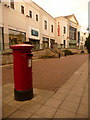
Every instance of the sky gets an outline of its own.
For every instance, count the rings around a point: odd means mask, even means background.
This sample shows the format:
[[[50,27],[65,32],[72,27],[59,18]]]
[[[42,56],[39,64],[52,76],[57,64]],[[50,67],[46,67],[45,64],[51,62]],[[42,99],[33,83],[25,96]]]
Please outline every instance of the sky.
[[[78,21],[82,28],[80,29],[84,32],[86,32],[86,30],[88,26],[88,3],[90,0],[31,0],[34,2],[44,9],[45,11],[49,13],[52,17],[65,16],[73,14],[75,15]]]

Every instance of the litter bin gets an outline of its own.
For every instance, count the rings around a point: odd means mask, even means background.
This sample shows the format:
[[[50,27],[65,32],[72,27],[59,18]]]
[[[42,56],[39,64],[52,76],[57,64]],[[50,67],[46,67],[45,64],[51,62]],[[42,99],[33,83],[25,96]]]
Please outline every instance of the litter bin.
[[[13,58],[14,66],[13,64],[14,72],[14,99],[20,101],[31,100],[29,99],[33,98],[33,91],[32,76],[32,59],[33,53],[32,55],[31,51],[33,47],[33,45],[25,44],[19,44],[15,45],[11,45],[10,48],[13,49]]]

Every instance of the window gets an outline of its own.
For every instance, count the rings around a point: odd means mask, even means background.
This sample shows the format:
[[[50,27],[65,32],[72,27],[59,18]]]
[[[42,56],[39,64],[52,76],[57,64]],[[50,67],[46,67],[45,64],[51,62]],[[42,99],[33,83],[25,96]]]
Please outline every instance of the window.
[[[36,36],[38,36],[38,31],[34,30],[31,30],[31,35]]]
[[[4,32],[2,27],[0,27],[0,51],[3,51],[4,49]]]
[[[21,13],[24,14],[24,6],[21,5]]]
[[[45,19],[44,23],[44,27],[47,31],[47,21]]]
[[[29,38],[30,43],[35,46],[34,47],[32,50],[39,50],[40,48],[40,40],[31,39]]]
[[[14,9],[14,0],[11,0],[10,3],[11,8]]]
[[[51,25],[51,31],[53,34],[53,25]]]
[[[10,29],[9,30],[9,41],[10,45],[17,44],[25,42],[26,38],[26,33],[23,32]]]
[[[36,21],[38,21],[38,15],[36,15]]]
[[[69,36],[70,40],[76,40],[76,33],[77,29],[71,26],[69,28]]]
[[[29,11],[29,15],[31,19],[32,17],[32,11]]]
[[[66,34],[66,27],[64,27],[64,29],[63,33]]]

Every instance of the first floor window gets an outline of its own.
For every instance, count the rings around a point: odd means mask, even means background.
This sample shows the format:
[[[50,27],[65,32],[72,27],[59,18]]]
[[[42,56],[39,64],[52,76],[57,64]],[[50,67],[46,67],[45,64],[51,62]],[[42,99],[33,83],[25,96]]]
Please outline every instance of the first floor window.
[[[36,21],[38,21],[38,15],[36,15]]]
[[[14,0],[11,0],[10,3],[11,8],[14,9]]]
[[[51,31],[53,34],[53,25],[51,25]]]
[[[44,27],[47,31],[47,21],[45,19],[44,23]]]
[[[21,5],[21,13],[24,14],[24,6]]]
[[[32,17],[32,11],[29,11],[29,15],[31,19]]]

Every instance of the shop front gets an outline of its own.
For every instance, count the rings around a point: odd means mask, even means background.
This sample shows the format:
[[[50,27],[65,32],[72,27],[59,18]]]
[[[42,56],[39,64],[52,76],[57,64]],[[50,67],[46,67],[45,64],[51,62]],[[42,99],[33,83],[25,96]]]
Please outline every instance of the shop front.
[[[50,44],[51,48],[53,48],[55,44],[55,40],[54,39],[50,39]]]
[[[33,51],[34,50],[39,50],[40,48],[40,40],[33,39],[29,38],[29,43],[33,45],[34,45]]]
[[[76,40],[70,40],[69,43],[69,48],[76,48],[77,43]]]
[[[49,38],[43,37],[42,46],[43,50],[44,49],[49,47]]]

